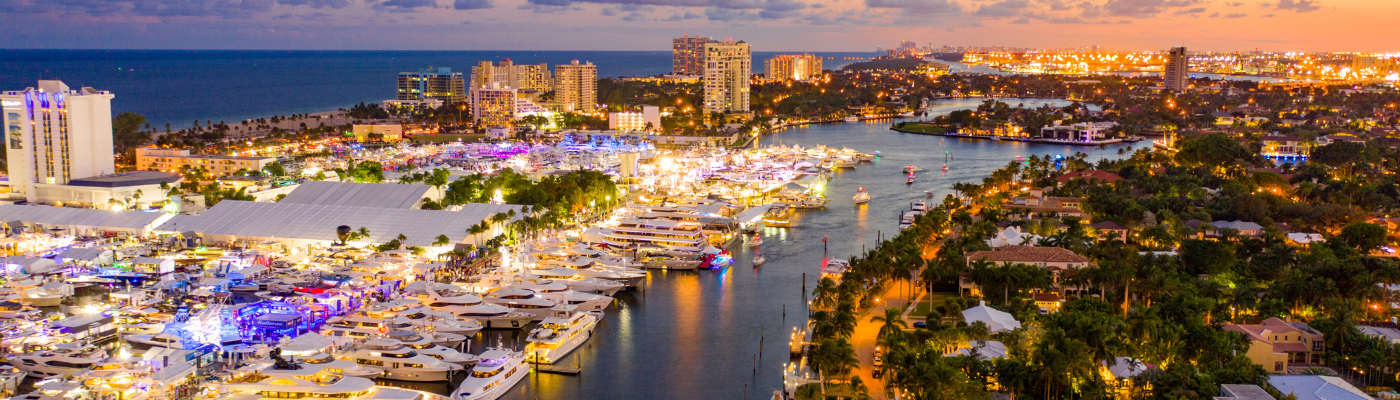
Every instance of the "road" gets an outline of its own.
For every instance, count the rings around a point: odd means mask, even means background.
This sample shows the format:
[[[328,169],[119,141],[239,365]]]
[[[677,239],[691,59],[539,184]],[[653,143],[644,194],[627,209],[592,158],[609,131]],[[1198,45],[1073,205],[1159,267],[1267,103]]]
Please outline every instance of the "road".
[[[886,399],[883,380],[872,377],[876,337],[882,324],[870,321],[871,316],[883,315],[887,307],[895,307],[902,310],[913,298],[910,292],[910,285],[904,282],[897,282],[877,297],[876,305],[859,317],[859,321],[850,340],[860,362],[860,367],[852,372],[855,376],[859,376],[868,389],[868,393],[876,400]]]

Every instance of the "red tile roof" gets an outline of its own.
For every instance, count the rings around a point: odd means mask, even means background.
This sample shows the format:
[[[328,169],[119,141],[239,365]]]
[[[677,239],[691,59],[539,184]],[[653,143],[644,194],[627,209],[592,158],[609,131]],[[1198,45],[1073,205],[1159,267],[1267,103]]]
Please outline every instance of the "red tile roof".
[[[966,259],[971,261],[985,259],[992,262],[1033,263],[1077,263],[1088,262],[1088,259],[1063,248],[1055,247],[1019,246],[1005,246],[989,251],[974,251],[966,254]]]
[[[1066,183],[1071,180],[1080,178],[1092,180],[1097,180],[1104,183],[1114,183],[1122,179],[1120,176],[1103,170],[1086,170],[1084,171],[1075,171],[1064,174],[1057,178],[1058,183]]]

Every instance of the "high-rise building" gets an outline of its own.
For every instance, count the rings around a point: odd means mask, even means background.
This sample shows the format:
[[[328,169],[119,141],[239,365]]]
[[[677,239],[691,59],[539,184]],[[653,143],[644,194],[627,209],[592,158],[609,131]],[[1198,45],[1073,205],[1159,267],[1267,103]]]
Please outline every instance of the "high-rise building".
[[[1189,74],[1189,63],[1185,47],[1173,47],[1168,53],[1163,75],[1165,88],[1174,92],[1185,92],[1187,88],[1187,81]]]
[[[704,93],[704,105],[706,112],[748,112],[750,107],[750,86],[749,77],[752,71],[750,44],[742,41],[710,41],[705,44],[705,65],[703,77]]]
[[[673,38],[673,75],[686,75],[691,76],[702,75],[704,70],[704,44],[712,40],[710,38],[697,36],[692,38],[688,34],[681,37]]]
[[[35,184],[64,185],[73,180],[113,174],[115,170],[113,147],[111,101],[115,96],[110,92],[97,90],[90,87],[72,90],[60,80],[39,80],[37,88],[0,92],[0,106],[3,110],[7,141],[6,152],[11,193],[35,196]]]
[[[589,113],[595,111],[597,102],[597,73],[596,66],[590,62],[580,64],[578,60],[573,60],[571,64],[564,64],[556,65],[555,72],[555,83],[554,88],[556,101],[562,103],[568,108]]]
[[[499,83],[518,90],[533,90],[543,92],[550,90],[551,84],[550,73],[546,64],[533,64],[515,65],[511,60],[507,59],[495,65],[490,61],[482,61],[472,68],[471,87],[481,87],[489,83]]]
[[[470,88],[472,115],[476,124],[483,127],[508,126],[514,123],[517,94],[517,90],[506,86],[498,82],[492,82],[479,87]]]
[[[441,100],[448,103],[460,103],[466,101],[465,83],[461,72],[452,72],[450,68],[436,68],[431,67],[415,72],[401,72],[398,76],[398,91],[396,100],[419,100],[432,99]]]
[[[780,82],[790,80],[804,81],[822,76],[822,57],[811,54],[802,54],[798,55],[780,55],[765,61],[765,82]]]

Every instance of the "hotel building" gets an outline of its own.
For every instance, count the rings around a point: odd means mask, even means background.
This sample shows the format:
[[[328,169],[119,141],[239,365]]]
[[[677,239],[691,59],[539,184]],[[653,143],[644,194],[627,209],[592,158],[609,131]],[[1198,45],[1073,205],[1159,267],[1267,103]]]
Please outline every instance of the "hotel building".
[[[791,80],[804,81],[822,76],[822,57],[811,54],[802,54],[798,55],[780,55],[765,61],[765,82],[781,82]]]
[[[661,129],[660,111],[658,106],[643,106],[641,112],[626,111],[622,112],[609,113],[609,129],[616,131],[655,131]],[[649,130],[647,126],[649,122],[651,126]]]
[[[460,103],[466,101],[465,83],[461,72],[452,72],[450,68],[436,68],[431,67],[415,72],[401,72],[398,76],[396,100],[423,100],[432,99],[439,100],[449,103]]]
[[[476,66],[472,68],[471,87],[482,87],[490,83],[499,83],[504,86],[516,89],[521,91],[532,90],[543,92],[550,90],[551,75],[546,64],[537,64],[515,65],[511,60],[507,59],[496,65],[489,61],[482,61]]]
[[[705,45],[705,64],[703,77],[704,93],[704,107],[707,112],[748,112],[750,108],[750,89],[749,76],[752,70],[750,45],[744,41],[732,42],[709,41]]]
[[[155,147],[142,147],[136,149],[136,166],[137,170],[160,171],[175,173],[179,173],[182,167],[205,167],[214,178],[235,174],[241,170],[251,173],[258,173],[268,165],[276,161],[275,157],[257,157],[191,154],[188,149],[167,149]]]
[[[597,73],[596,66],[590,62],[580,64],[578,60],[573,60],[571,64],[560,64],[555,67],[555,78],[556,82],[554,86],[556,100],[568,107],[586,113],[595,112],[597,101]]]
[[[516,106],[517,90],[498,83],[489,83],[481,87],[472,87],[471,92],[471,108],[475,124],[482,127],[509,126],[514,122],[514,111]]]
[[[1163,71],[1164,87],[1168,90],[1179,93],[1186,91],[1188,85],[1187,81],[1189,74],[1189,64],[1185,47],[1175,47],[1169,50],[1167,57],[1167,62]]]
[[[704,47],[707,42],[711,41],[711,38],[697,36],[692,38],[688,34],[681,37],[673,38],[673,75],[694,76],[702,75],[704,71],[704,56],[705,52]]]

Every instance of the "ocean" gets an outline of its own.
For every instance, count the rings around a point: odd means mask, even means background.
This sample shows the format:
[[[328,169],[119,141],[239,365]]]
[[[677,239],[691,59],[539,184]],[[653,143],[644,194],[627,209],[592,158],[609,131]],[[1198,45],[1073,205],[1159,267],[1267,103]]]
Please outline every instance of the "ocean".
[[[17,90],[36,86],[39,79],[60,79],[73,88],[87,86],[114,92],[113,113],[132,112],[144,115],[153,126],[163,130],[166,122],[176,129],[188,127],[196,120],[234,123],[244,119],[335,110],[363,102],[376,102],[394,98],[397,73],[431,67],[449,67],[470,76],[470,69],[480,61],[511,60],[517,64],[564,64],[576,60],[595,63],[600,77],[647,76],[671,73],[670,51],[255,51],[233,50],[0,50],[0,90]],[[846,58],[875,56],[873,52],[823,52],[825,69],[834,69],[855,61]],[[754,52],[754,72],[762,73],[763,61],[783,52]]]

